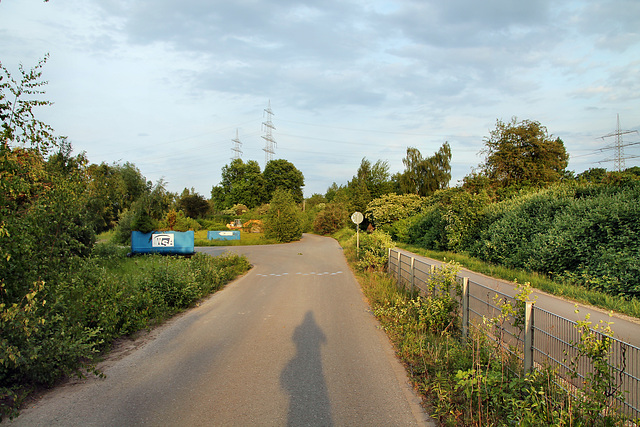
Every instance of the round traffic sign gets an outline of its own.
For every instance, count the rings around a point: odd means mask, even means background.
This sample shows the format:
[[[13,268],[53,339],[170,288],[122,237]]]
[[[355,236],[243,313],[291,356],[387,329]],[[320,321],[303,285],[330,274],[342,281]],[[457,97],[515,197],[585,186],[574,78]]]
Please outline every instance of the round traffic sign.
[[[351,219],[355,224],[359,224],[362,223],[363,219],[363,214],[357,211],[352,214]]]

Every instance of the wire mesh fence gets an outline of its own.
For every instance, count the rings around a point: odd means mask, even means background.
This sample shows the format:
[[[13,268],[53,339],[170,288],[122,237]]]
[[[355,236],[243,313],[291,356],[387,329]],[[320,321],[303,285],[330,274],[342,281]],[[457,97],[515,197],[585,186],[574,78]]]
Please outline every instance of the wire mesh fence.
[[[519,359],[525,371],[550,367],[556,371],[559,380],[557,384],[576,397],[585,384],[597,374],[593,361],[581,352],[582,331],[578,323],[506,294],[469,279],[459,274],[456,278],[460,288],[458,293],[462,333],[466,337],[471,329],[479,331]],[[640,348],[605,334],[601,329],[588,328],[593,340],[605,341],[610,346],[606,362],[609,376],[612,380],[606,392],[607,399],[623,413],[633,419],[640,419]],[[429,286],[429,280],[435,272],[437,266],[409,253],[389,249],[388,273],[396,278],[399,286],[425,296],[430,296],[439,291]],[[520,307],[524,310],[509,310],[504,307]]]

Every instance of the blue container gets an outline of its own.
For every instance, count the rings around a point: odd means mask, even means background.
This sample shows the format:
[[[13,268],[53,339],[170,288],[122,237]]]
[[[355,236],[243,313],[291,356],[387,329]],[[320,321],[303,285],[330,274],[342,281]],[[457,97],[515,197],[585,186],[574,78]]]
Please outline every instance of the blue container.
[[[150,233],[144,233],[137,231],[132,231],[131,240],[131,253],[135,254],[154,253],[192,255],[194,252],[194,231],[179,232],[175,231],[154,231]]]
[[[233,231],[226,230],[228,231],[207,231],[207,240],[240,240],[241,233],[237,230],[231,230]]]

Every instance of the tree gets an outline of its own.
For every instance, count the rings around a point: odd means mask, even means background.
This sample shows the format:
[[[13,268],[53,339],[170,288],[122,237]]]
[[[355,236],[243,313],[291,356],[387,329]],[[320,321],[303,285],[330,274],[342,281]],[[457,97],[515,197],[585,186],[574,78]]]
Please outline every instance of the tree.
[[[55,284],[57,276],[69,270],[78,257],[88,255],[95,241],[94,229],[87,217],[87,212],[83,195],[86,187],[83,155],[72,160],[70,144],[63,137],[59,153],[53,155],[50,162],[44,159],[45,153],[60,143],[53,135],[51,127],[38,120],[34,112],[35,107],[49,105],[48,101],[34,100],[44,92],[38,89],[47,83],[40,79],[46,57],[27,73],[20,65],[21,79],[17,82],[1,64],[0,95],[0,113],[2,124],[0,139],[0,245],[2,255],[0,261],[0,309],[21,302],[35,283],[45,281],[48,289]]]
[[[393,190],[393,185],[390,179],[388,162],[380,160],[373,164],[365,158],[363,158],[357,173],[349,183],[349,187],[358,187],[360,184],[365,186],[370,197],[374,199],[389,193]]]
[[[334,181],[331,186],[326,190],[325,197],[327,202],[332,202],[336,196],[337,196],[340,191],[344,191],[344,186],[338,186]]]
[[[313,230],[317,233],[323,235],[331,234],[342,229],[347,222],[349,215],[339,204],[333,203],[328,203],[325,208],[318,212],[313,224]]]
[[[270,202],[268,211],[264,221],[265,237],[272,238],[281,243],[289,242],[300,239],[302,235],[302,221],[300,213],[295,201],[290,191],[277,188]]]
[[[264,178],[260,170],[259,164],[255,160],[250,160],[245,164],[242,159],[233,159],[229,165],[225,165],[222,170],[222,177],[220,185],[212,187],[211,196],[215,207],[218,211],[228,209],[237,204],[243,204],[252,209],[268,201],[266,187]]]
[[[138,199],[152,190],[153,186],[152,181],[146,181],[146,179],[138,168],[133,163],[127,162],[123,165],[119,165],[115,166],[122,177],[126,190],[122,203],[124,208],[128,208]]]
[[[365,158],[363,158],[357,173],[347,185],[349,199],[351,208],[358,211],[363,212],[372,200],[392,191],[393,185],[390,180],[388,171],[389,167],[386,161],[379,160],[374,164]]]
[[[263,175],[266,187],[267,194],[272,197],[276,189],[280,188],[286,190],[290,191],[296,203],[302,203],[303,199],[303,193],[302,188],[304,185],[304,175],[293,164],[286,160],[282,159],[276,159],[268,162],[264,170]]]
[[[2,123],[2,130],[0,134],[0,144],[4,145],[11,143],[14,147],[29,146],[44,154],[52,147],[57,144],[51,127],[36,118],[33,111],[35,107],[52,105],[50,101],[34,99],[45,92],[41,89],[48,83],[42,80],[42,70],[48,58],[47,54],[43,59],[39,61],[37,65],[27,72],[20,63],[19,70],[21,77],[19,81],[12,78],[10,72],[0,63],[0,105],[0,119]]]
[[[447,188],[451,177],[451,150],[449,145],[446,141],[439,150],[432,156],[428,158],[423,158],[420,152],[417,148],[411,147],[407,148],[407,154],[403,161],[405,168],[404,173],[396,177],[401,193],[410,194],[416,194],[423,197],[432,194],[438,190]]]
[[[373,200],[368,204],[365,215],[369,221],[377,227],[407,218],[418,213],[425,206],[425,199],[415,194],[395,195],[397,194],[387,194]]]
[[[485,140],[485,148],[480,152],[486,156],[485,162],[479,166],[495,187],[528,186],[544,186],[560,180],[564,175],[568,162],[568,156],[562,140],[549,135],[547,129],[537,121],[525,120],[519,123],[515,117],[507,123],[497,120],[496,127]]]
[[[210,211],[210,206],[207,200],[193,189],[189,190],[186,187],[177,201],[177,205],[178,209],[183,211],[187,217],[195,219],[204,217]]]

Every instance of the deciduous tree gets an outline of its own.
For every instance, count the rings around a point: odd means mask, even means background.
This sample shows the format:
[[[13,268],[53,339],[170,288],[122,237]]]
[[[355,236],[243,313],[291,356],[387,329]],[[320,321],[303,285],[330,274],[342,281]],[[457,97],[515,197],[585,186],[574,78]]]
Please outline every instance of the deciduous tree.
[[[480,152],[486,156],[486,161],[479,167],[495,187],[528,186],[544,186],[560,180],[563,176],[568,163],[568,156],[562,140],[549,135],[547,129],[537,121],[525,120],[518,122],[515,117],[509,122],[505,123],[499,120],[496,123],[496,127],[485,140],[485,148]]]
[[[233,159],[229,165],[225,165],[222,170],[222,178],[220,184],[212,188],[211,196],[215,207],[218,211],[228,209],[237,204],[243,204],[252,209],[268,201],[265,181],[260,169],[259,165],[255,160],[250,160],[246,163],[241,159]]]
[[[411,147],[407,148],[407,154],[403,161],[406,170],[400,175],[397,178],[401,193],[416,194],[420,196],[426,196],[432,194],[438,190],[447,188],[451,177],[451,150],[449,145],[446,141],[439,150],[432,156],[424,159],[417,148]]]
[[[283,159],[276,159],[268,162],[264,170],[263,175],[267,193],[269,198],[273,196],[276,189],[281,189],[290,191],[296,203],[302,203],[303,197],[304,175],[290,162]]]
[[[302,235],[302,220],[300,212],[290,191],[287,190],[277,189],[269,204],[269,210],[264,221],[265,237],[274,239],[279,242],[284,243],[300,239]]]

